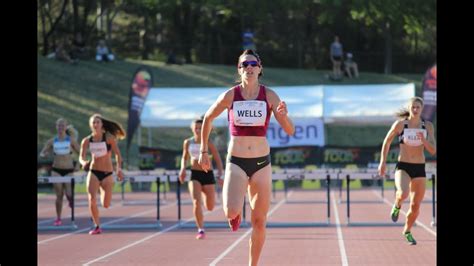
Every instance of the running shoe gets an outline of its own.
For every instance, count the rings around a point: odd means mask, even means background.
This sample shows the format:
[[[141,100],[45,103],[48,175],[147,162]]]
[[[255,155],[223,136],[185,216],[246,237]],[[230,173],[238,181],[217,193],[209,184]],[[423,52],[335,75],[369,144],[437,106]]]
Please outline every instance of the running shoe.
[[[412,232],[405,232],[404,234],[405,238],[409,243],[411,245],[416,245],[417,243],[415,239],[413,237],[411,233]]]
[[[397,208],[395,204],[394,204],[391,211],[391,218],[393,222],[397,222],[399,216],[400,208]]]
[[[55,225],[53,226],[58,226],[62,225],[62,223],[61,219],[56,219],[53,224]]]
[[[197,235],[196,234],[196,239],[199,240],[203,240],[205,237],[205,232],[203,231],[199,231]]]
[[[98,226],[96,226],[93,230],[89,231],[89,233],[90,235],[101,234],[102,232],[101,228]]]
[[[241,218],[240,214],[238,215],[233,219],[230,219],[229,222],[232,231],[237,231],[239,227],[241,222]]]

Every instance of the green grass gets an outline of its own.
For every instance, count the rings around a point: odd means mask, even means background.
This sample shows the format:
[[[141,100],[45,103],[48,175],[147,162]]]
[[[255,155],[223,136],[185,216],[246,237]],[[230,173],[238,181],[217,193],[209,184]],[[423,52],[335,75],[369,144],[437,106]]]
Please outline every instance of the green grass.
[[[80,139],[89,134],[88,117],[97,112],[119,122],[126,127],[128,111],[128,97],[132,75],[140,65],[146,65],[150,67],[154,76],[154,87],[230,87],[237,76],[235,66],[202,64],[182,65],[166,65],[162,62],[142,60],[121,60],[110,63],[100,63],[93,61],[81,61],[76,66],[38,56],[37,120],[37,131],[38,153],[45,142],[55,134],[55,122],[57,118],[63,117],[70,121],[78,130]],[[412,82],[416,84],[418,96],[420,88],[423,73],[413,74],[386,75],[373,73],[361,72],[359,79],[348,79],[335,83],[327,80],[325,76],[330,70],[294,69],[265,67],[261,82],[269,86],[327,84],[360,84],[405,83]],[[327,145],[353,145],[355,139],[364,139],[368,141],[362,145],[375,145],[368,140],[377,141],[384,137],[387,127],[365,127],[359,126],[351,127],[349,131],[345,126],[327,126]],[[191,131],[187,128],[167,128],[166,130],[154,129],[152,139],[154,146],[168,149],[177,150],[181,149],[182,140],[190,135]],[[134,137],[130,151],[130,164],[134,166],[138,165],[138,146]],[[126,141],[120,141],[119,147],[124,153]],[[147,130],[142,130],[142,139],[147,139]],[[361,135],[365,136],[369,130],[371,138],[360,138]]]

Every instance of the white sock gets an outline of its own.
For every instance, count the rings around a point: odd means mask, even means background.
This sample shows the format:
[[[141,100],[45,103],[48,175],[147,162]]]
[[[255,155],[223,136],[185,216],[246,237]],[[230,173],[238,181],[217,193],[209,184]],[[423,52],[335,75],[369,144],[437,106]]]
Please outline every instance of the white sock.
[[[198,234],[200,232],[204,232],[204,229],[202,228],[198,228]]]

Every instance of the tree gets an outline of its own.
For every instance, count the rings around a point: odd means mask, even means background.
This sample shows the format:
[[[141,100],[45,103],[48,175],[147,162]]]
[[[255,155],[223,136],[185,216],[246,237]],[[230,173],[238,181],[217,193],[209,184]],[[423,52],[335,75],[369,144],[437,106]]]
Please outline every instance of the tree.
[[[41,22],[43,41],[43,50],[42,54],[47,56],[49,49],[49,39],[56,29],[63,16],[65,13],[68,2],[68,0],[65,0],[61,2],[57,1],[45,0],[39,0],[38,3],[39,13],[40,11]],[[55,19],[51,18],[54,14],[54,7],[60,4],[61,3],[61,7],[59,12]]]
[[[385,62],[384,73],[389,75],[392,71],[392,53],[394,29],[404,29],[406,33],[414,33],[415,39],[424,30],[420,25],[435,24],[436,2],[435,0],[406,1],[402,0],[387,1],[381,0],[354,0],[352,4],[350,13],[354,20],[362,21],[368,26],[375,27],[383,36],[385,40]]]

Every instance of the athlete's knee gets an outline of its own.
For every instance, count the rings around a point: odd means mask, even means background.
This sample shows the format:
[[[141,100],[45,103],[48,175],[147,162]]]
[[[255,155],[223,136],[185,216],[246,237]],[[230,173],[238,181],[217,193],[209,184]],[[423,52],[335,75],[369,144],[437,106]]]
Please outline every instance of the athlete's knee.
[[[251,221],[253,229],[256,230],[264,230],[266,225],[266,218],[263,214],[262,216],[252,217]]]
[[[402,199],[402,200],[407,198],[409,195],[410,194],[406,191],[402,190],[398,190],[397,193],[398,197]]]
[[[208,201],[210,202],[206,202],[206,208],[208,211],[212,211],[214,209],[215,205],[216,204],[212,201]]]
[[[193,199],[192,202],[194,207],[196,208],[200,208],[201,206],[201,199]]]
[[[56,199],[56,203],[62,203],[63,201],[63,197],[61,196],[62,197],[57,196]]]
[[[226,208],[224,208],[224,210],[225,214],[228,219],[233,219],[238,215],[240,214],[240,209]]]
[[[411,202],[410,204],[410,208],[412,212],[418,212],[420,208],[421,204],[418,202]]]
[[[213,203],[209,203],[207,206],[208,211],[213,211],[214,210],[215,204]]]
[[[88,199],[90,203],[95,205],[97,200],[97,196],[90,193],[88,195]]]

